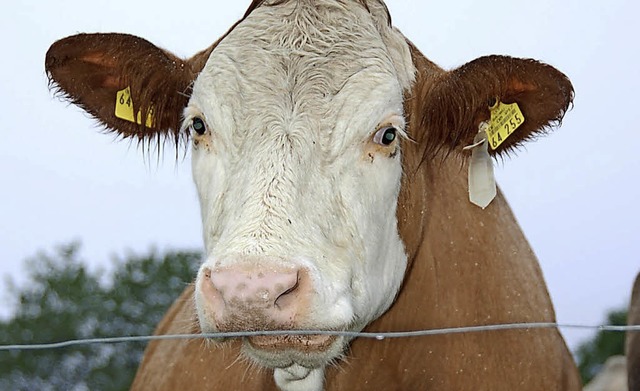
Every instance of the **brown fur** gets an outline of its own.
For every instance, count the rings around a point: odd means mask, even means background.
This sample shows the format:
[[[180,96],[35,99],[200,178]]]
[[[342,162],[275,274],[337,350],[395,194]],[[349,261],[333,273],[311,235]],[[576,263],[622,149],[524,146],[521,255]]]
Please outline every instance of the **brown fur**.
[[[628,332],[626,338],[626,350],[628,374],[628,387],[629,391],[640,391],[640,332]],[[635,281],[632,293],[628,314],[628,325],[640,325],[640,272]]]
[[[506,104],[517,102],[525,118],[523,125],[499,146],[495,153],[507,152],[553,127],[560,125],[563,117],[573,100],[574,92],[571,83],[567,77],[553,67],[531,59],[522,59],[493,55],[479,58],[449,72],[439,71],[429,64],[429,75],[420,75],[429,81],[417,84],[420,88],[414,90],[414,99],[419,103],[414,107],[422,116],[418,123],[420,141],[424,146],[424,160],[432,159],[441,150],[446,156],[451,152],[461,152],[463,147],[472,144],[480,123],[490,119],[490,102],[497,100]],[[414,56],[414,62],[421,61]]]
[[[140,140],[154,137],[169,136],[178,141],[181,136],[178,132],[181,114],[176,108],[185,107],[189,99],[188,88],[201,69],[193,69],[189,62],[178,58],[143,39],[124,34],[81,34],[60,40],[53,44],[47,53],[45,67],[52,83],[73,103],[78,105],[90,114],[101,121],[110,130],[117,130],[122,137],[136,137]],[[142,118],[146,118],[148,110],[153,106],[156,115],[153,120],[156,132],[146,129],[144,124],[140,125],[114,117],[116,93],[128,86],[131,90],[135,113],[142,111]]]
[[[488,100],[496,98],[506,103],[519,102],[527,122],[497,152],[506,151],[560,122],[573,97],[573,89],[567,78],[552,67],[535,61],[498,56],[483,57],[447,73],[412,47],[412,56],[418,72],[413,90],[407,93],[405,105],[410,134],[418,141],[403,144],[404,173],[397,215],[400,232],[411,261],[397,301],[386,313],[367,327],[366,331],[397,331],[516,322],[554,322],[555,316],[539,265],[501,193],[485,211],[468,202],[465,162],[459,151],[474,138],[479,122],[488,118]],[[354,339],[344,361],[326,370],[326,390],[476,390],[573,391],[581,389],[576,369],[566,345],[556,330],[516,330],[375,341],[366,339]],[[137,37],[118,35],[79,35],[56,42],[48,52],[46,66],[52,81],[69,99],[124,136],[146,140],[169,135],[179,140],[179,116],[188,100],[189,87],[216,44],[188,60],[181,60]],[[240,341],[231,341],[219,348],[199,340],[150,342],[133,385],[133,390],[276,390],[271,371],[254,367],[239,356]],[[161,334],[199,332],[193,304],[193,287],[189,287],[171,308],[155,332]],[[114,117],[115,92],[129,85],[143,113],[152,105],[161,114],[152,130]],[[265,1],[254,0],[245,16]],[[436,157],[440,164],[431,164]]]

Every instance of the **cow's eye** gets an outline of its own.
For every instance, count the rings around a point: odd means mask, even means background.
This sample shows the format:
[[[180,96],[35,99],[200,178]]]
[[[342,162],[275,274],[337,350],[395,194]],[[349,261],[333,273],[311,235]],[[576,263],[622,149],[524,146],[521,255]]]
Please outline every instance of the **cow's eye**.
[[[397,129],[391,126],[387,126],[378,130],[374,136],[373,141],[378,144],[386,146],[390,145],[396,140],[397,136]]]
[[[202,119],[198,117],[194,117],[192,120],[191,127],[197,134],[202,135],[207,131],[205,123]]]

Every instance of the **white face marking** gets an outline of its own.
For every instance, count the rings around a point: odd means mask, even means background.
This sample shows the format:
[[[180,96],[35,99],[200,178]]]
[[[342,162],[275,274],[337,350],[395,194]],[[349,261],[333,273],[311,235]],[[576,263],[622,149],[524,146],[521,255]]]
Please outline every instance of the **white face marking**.
[[[196,302],[203,331],[217,331],[204,304],[206,300],[200,287],[206,270],[229,267],[241,263],[306,268],[314,291],[307,298],[306,312],[296,314],[294,328],[360,330],[388,309],[397,293],[406,267],[406,254],[397,230],[396,208],[402,172],[398,140],[382,145],[378,129],[391,126],[399,129],[398,138],[403,131],[403,91],[412,82],[414,71],[405,39],[375,12],[381,5],[370,5],[371,14],[357,2],[317,1],[293,1],[283,5],[259,7],[217,46],[194,85],[192,97],[185,114],[185,127],[197,117],[203,119],[208,129],[202,136],[194,133],[193,174],[200,200],[207,257],[197,281]],[[341,353],[347,341],[339,338],[331,349],[316,354],[262,352],[247,346],[248,355],[263,365],[275,368],[294,364],[321,367]]]

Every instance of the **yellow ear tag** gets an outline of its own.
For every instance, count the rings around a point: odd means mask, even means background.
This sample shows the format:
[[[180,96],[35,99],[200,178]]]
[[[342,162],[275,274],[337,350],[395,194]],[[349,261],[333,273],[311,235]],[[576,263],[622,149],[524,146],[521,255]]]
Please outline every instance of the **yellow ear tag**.
[[[508,104],[504,104],[498,101],[497,105],[490,109],[491,111],[491,117],[489,126],[487,130],[487,137],[492,150],[496,149],[518,128],[524,123],[525,119],[517,103]]]
[[[136,120],[134,117],[133,104],[130,91],[130,87],[125,88],[125,89],[118,91],[116,95],[115,112],[115,117],[126,120],[130,122],[134,122],[138,124],[142,124],[141,119],[141,114],[139,110]],[[153,126],[153,108],[150,108],[146,119],[145,126],[149,128]]]

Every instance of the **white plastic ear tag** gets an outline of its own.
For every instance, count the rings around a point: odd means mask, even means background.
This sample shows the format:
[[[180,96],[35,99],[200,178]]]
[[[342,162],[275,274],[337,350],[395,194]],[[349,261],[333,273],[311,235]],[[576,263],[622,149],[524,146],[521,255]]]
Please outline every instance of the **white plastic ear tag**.
[[[469,198],[472,203],[484,209],[490,204],[497,194],[496,182],[494,176],[493,163],[488,151],[488,142],[486,132],[489,125],[485,122],[481,122],[479,132],[475,137],[474,144],[466,149],[472,149],[472,155],[469,164],[469,175],[468,179],[469,187]]]

